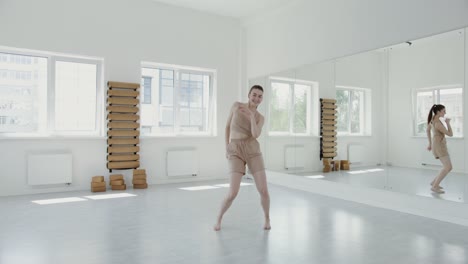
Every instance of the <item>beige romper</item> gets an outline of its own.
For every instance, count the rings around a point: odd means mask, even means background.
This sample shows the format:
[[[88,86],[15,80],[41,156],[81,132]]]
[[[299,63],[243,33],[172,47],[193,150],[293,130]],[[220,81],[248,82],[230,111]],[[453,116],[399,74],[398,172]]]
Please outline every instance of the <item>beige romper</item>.
[[[441,157],[449,156],[447,146],[445,135],[445,134],[438,129],[436,128],[436,124],[433,122],[439,122],[439,125],[444,126],[441,122],[440,120],[433,120],[431,123],[433,135],[432,142],[432,151],[435,158],[438,159]]]
[[[244,139],[231,139],[227,147],[227,156],[229,162],[230,172],[242,173],[244,176],[246,170],[245,165],[247,164],[251,173],[253,174],[265,169],[264,162],[260,148],[259,142],[253,137],[252,137],[250,120],[239,111],[238,107],[233,113],[232,119],[230,125],[231,132],[234,131],[250,136]],[[255,114],[255,118],[258,123],[259,120],[259,114],[256,110]]]

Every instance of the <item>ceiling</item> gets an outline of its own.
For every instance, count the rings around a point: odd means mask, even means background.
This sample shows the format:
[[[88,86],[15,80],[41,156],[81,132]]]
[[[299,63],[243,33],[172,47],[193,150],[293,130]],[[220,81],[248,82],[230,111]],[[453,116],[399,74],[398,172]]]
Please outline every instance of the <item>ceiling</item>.
[[[273,10],[292,2],[291,0],[153,0],[151,1],[159,2],[176,6],[193,9],[218,15],[242,19],[254,16],[268,11]]]

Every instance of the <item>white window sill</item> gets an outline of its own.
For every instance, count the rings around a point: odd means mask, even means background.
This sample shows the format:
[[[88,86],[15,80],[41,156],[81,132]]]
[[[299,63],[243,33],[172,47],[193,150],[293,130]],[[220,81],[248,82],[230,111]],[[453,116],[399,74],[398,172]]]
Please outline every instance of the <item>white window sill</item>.
[[[353,135],[345,134],[343,135],[337,134],[337,138],[343,138],[350,137],[354,138],[359,137],[371,137],[374,135]]]
[[[29,135],[20,135],[14,136],[10,135],[8,136],[4,136],[0,135],[0,141],[5,140],[104,140],[108,138],[105,136],[98,136],[70,135],[64,136],[65,135],[58,136],[60,135],[35,136]]]
[[[214,135],[146,135],[142,136],[139,136],[140,139],[167,139],[172,138],[176,139],[183,138],[215,138],[218,136]]]
[[[321,136],[315,135],[297,135],[287,134],[281,135],[273,134],[273,135],[271,134],[266,135],[269,137],[276,138],[288,138],[293,137],[308,138],[306,137],[314,138],[318,138]]]
[[[446,139],[457,140],[464,140],[464,137],[462,136],[455,136],[453,137],[445,136]],[[411,138],[422,139],[426,139],[427,141],[427,136],[411,136]]]

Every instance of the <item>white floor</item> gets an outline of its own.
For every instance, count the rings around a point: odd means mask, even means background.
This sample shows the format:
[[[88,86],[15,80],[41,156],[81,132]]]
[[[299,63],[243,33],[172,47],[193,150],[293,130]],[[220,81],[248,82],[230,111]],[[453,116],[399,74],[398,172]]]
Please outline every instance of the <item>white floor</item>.
[[[212,227],[221,200],[227,191],[224,187],[195,191],[182,190],[178,188],[225,183],[220,181],[150,186],[148,190],[130,190],[126,192],[137,196],[98,200],[86,198],[90,192],[75,192],[9,197],[0,198],[0,264],[55,263],[113,263],[282,263],[356,263],[360,264],[373,263],[468,263],[468,228],[452,224],[300,191],[270,184],[272,231],[262,231],[262,214],[256,189],[251,185],[242,186],[238,197],[226,215],[223,228],[220,232],[213,232]],[[83,201],[56,204],[40,205],[30,201],[67,197],[76,197]],[[122,192],[108,191],[106,194],[117,194]]]
[[[328,173],[316,172],[298,173],[299,176],[314,176],[323,175],[317,180],[325,180],[370,188],[383,189],[401,193],[418,195],[438,199],[459,202],[468,202],[468,175],[465,174],[450,172],[441,184],[446,192],[443,194],[436,194],[430,190],[430,183],[438,173],[438,170],[426,169],[419,169],[388,166],[378,166],[376,167],[371,167],[355,168],[349,171],[333,171]]]

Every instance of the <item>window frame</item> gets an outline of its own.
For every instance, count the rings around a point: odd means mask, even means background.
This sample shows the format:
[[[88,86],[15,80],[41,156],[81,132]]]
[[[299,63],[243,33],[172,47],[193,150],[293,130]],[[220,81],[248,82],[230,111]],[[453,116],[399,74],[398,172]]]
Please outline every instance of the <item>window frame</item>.
[[[351,102],[350,104],[351,97],[351,93],[358,91],[358,92],[362,92],[363,96],[361,104],[362,108],[360,115],[360,120],[361,132],[357,133],[351,133],[351,118],[349,118],[347,126],[347,132],[337,130],[337,135],[340,136],[363,137],[368,136],[372,136],[372,90],[368,88],[349,86],[339,85],[335,85],[335,97],[338,90],[348,91],[350,95],[348,102],[348,113],[351,113]]]
[[[174,131],[170,133],[154,133],[156,132],[142,134],[140,137],[156,138],[161,137],[213,137],[217,136],[217,115],[216,111],[217,107],[217,100],[216,96],[217,84],[217,70],[205,68],[179,65],[142,61],[140,69],[141,69],[140,77],[143,77],[143,68],[173,71],[174,75],[173,108],[174,112],[173,119],[173,123]],[[180,112],[181,108],[179,104],[178,95],[180,94],[181,76],[182,73],[202,75],[208,75],[210,79],[208,95],[208,106],[205,114],[201,117],[207,125],[206,131],[182,131],[180,123]],[[157,103],[158,110],[162,99],[161,95],[158,100],[152,100],[153,103]],[[161,94],[161,89],[156,90],[158,91],[152,90],[152,94]],[[161,76],[158,81],[159,87],[163,86],[160,84]],[[160,127],[159,124],[154,126]],[[143,128],[142,124],[139,125]]]
[[[464,86],[461,84],[453,84],[449,85],[441,85],[428,87],[418,88],[412,88],[412,112],[413,110],[412,117],[412,133],[413,137],[427,137],[426,132],[420,133],[416,132],[418,131],[417,126],[418,126],[417,121],[417,108],[418,104],[417,97],[418,92],[433,92],[433,104],[440,104],[440,90],[460,89],[462,90],[461,97],[464,98]],[[464,125],[463,123],[461,135],[456,135],[454,134],[452,138],[457,138],[461,139],[464,138]],[[464,114],[464,101],[462,98],[461,105],[461,113]],[[429,108],[427,112],[429,114]],[[425,120],[428,118],[426,116]]]
[[[45,124],[39,124],[37,132],[0,132],[0,138],[34,138],[77,137],[81,138],[96,137],[103,137],[104,125],[104,110],[105,104],[103,100],[104,96],[103,74],[104,70],[104,59],[95,57],[83,56],[53,52],[22,49],[10,47],[0,46],[0,53],[24,56],[41,57],[47,59],[47,85],[46,90],[47,94],[46,101],[46,119]],[[55,130],[55,92],[56,86],[55,82],[56,72],[56,61],[77,63],[92,64],[96,64],[96,90],[95,129],[92,131],[59,131]],[[41,129],[41,125],[45,128]]]

